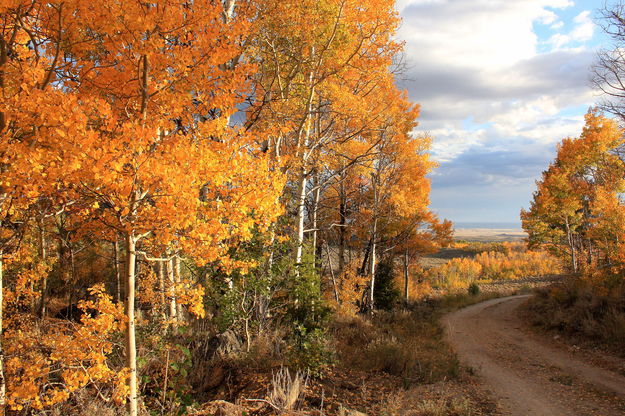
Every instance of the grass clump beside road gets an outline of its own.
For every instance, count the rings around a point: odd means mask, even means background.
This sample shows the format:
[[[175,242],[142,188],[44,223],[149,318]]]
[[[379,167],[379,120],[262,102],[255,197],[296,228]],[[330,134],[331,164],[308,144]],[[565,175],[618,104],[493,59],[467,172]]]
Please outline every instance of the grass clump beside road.
[[[413,397],[421,392],[419,391],[411,390],[407,390],[403,392],[395,395],[388,401],[388,407],[385,416],[474,416],[482,414],[481,410],[477,409],[475,403],[466,398],[450,397],[445,396],[417,401]]]
[[[368,384],[367,389],[368,403],[350,402],[351,407],[364,411],[371,415],[398,416],[464,416],[493,414],[494,405],[479,390],[474,387],[470,369],[461,366],[457,356],[445,339],[445,329],[439,321],[444,314],[469,305],[500,296],[493,293],[471,295],[467,292],[440,296],[388,311],[378,311],[371,317],[360,315],[336,315],[330,331],[334,346],[337,372],[355,377],[385,375],[391,386]],[[372,404],[372,395],[377,396]]]
[[[415,303],[405,308],[400,308],[390,311],[379,311],[371,318],[360,316],[337,316],[332,327],[332,332],[339,364],[347,368],[354,368],[365,371],[383,372],[401,378],[406,386],[422,383],[432,383],[442,380],[457,379],[461,374],[461,367],[455,354],[444,338],[444,330],[439,321],[444,313],[499,296],[493,293],[471,295],[467,293],[456,293]]]
[[[570,277],[564,283],[536,290],[535,295],[524,305],[524,313],[531,324],[547,330],[553,330],[563,335],[601,347],[621,356],[625,356],[625,285],[618,279],[614,278]]]

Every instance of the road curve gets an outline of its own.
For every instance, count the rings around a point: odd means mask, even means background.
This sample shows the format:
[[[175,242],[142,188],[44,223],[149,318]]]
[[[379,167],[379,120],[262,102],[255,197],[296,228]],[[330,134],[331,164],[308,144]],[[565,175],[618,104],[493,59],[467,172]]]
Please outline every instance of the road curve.
[[[494,299],[470,306],[444,316],[443,321],[447,338],[458,354],[462,364],[467,365],[475,371],[481,382],[499,403],[503,414],[517,416],[587,416],[620,416],[625,415],[625,377],[613,372],[599,368],[581,361],[567,352],[549,345],[539,337],[522,329],[522,322],[517,313],[517,307],[527,299],[528,295]]]

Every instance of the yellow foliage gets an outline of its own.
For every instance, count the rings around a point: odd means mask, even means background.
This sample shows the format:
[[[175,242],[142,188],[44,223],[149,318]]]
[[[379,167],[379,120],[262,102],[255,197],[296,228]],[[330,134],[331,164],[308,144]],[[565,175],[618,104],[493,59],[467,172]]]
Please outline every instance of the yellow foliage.
[[[205,290],[204,287],[189,280],[184,280],[176,285],[177,302],[183,305],[187,305],[189,312],[196,317],[201,318],[205,318],[205,311],[203,302]]]
[[[443,265],[427,270],[428,279],[439,286],[446,287],[450,289],[465,288],[471,283],[477,280],[494,280],[517,279],[526,277],[556,274],[563,272],[561,261],[546,251],[518,251],[523,247],[519,244],[503,243],[501,251],[492,251],[480,252],[472,258],[456,258]]]
[[[137,297],[140,302],[151,304],[158,308],[162,306],[161,296],[158,290],[159,283],[157,275],[151,267],[149,267],[146,272],[140,274],[138,281],[138,286]]]
[[[344,271],[337,279],[338,293],[340,304],[336,306],[336,302],[334,293],[326,297],[331,297],[332,301],[329,303],[334,305],[339,312],[348,315],[354,315],[361,309],[359,304],[370,279],[366,276],[359,275],[357,271],[358,267],[357,266],[358,261],[353,261],[346,266]]]
[[[105,293],[103,285],[97,285],[89,289],[95,300],[82,302],[78,305],[84,312],[81,322],[76,324],[65,321],[37,321],[25,318],[5,330],[5,344],[7,391],[7,405],[14,410],[26,408],[41,410],[69,399],[73,393],[90,386],[94,387],[103,395],[105,391],[120,404],[126,397],[125,385],[128,371],[113,369],[108,361],[108,356],[112,353],[114,345],[112,337],[120,332],[125,325],[121,306],[113,303],[110,297]],[[94,316],[89,316],[88,310],[95,310]]]

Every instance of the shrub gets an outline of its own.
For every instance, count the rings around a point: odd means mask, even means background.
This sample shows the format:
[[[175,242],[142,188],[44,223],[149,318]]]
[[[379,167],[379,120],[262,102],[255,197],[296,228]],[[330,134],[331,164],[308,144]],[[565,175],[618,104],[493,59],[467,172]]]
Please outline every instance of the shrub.
[[[471,283],[468,288],[468,292],[471,296],[475,296],[479,294],[480,293],[480,289],[479,285],[475,283]]]
[[[443,331],[438,322],[438,310],[426,304],[412,306],[410,310],[379,311],[371,320],[361,316],[351,317],[339,317],[334,321],[333,329],[339,363],[345,367],[368,371],[380,371],[400,377],[408,384],[423,382],[433,382],[458,376],[460,368],[457,358],[449,346],[443,342]]]
[[[395,281],[393,262],[393,258],[388,258],[378,264],[375,275],[374,294],[374,302],[377,309],[391,310],[399,301],[401,295],[399,290],[396,286]]]
[[[446,391],[442,391],[430,392],[425,399],[423,389],[414,388],[394,393],[388,397],[384,406],[384,411],[383,415],[388,416],[471,416],[484,414],[475,404],[465,397]]]
[[[309,256],[305,256],[302,263],[297,272],[292,274],[289,278],[286,285],[287,293],[285,313],[283,318],[286,324],[291,327],[289,342],[292,348],[290,358],[291,364],[300,369],[305,369],[316,375],[321,373],[326,366],[330,364],[332,356],[327,340],[327,328],[331,314],[331,310],[322,298],[320,278]]]
[[[340,304],[336,305],[336,296],[334,287],[328,288],[324,297],[328,299],[330,304],[334,306],[337,312],[348,315],[356,315],[361,309],[361,304],[365,291],[368,287],[369,283],[369,276],[359,274],[358,269],[360,262],[358,258],[346,265],[342,274],[336,277],[337,289]]]
[[[417,406],[417,416],[470,416],[476,414],[470,402],[466,399],[456,398],[451,399],[425,400]]]
[[[582,338],[594,343],[600,343],[617,352],[625,351],[625,283],[615,286],[608,275],[605,278],[598,278],[584,277],[572,278],[563,284],[537,290],[534,297],[529,300],[525,306],[526,314],[531,324],[547,329],[556,330],[564,334]]]
[[[274,258],[270,268],[263,253],[266,249],[261,237],[240,248],[239,260],[256,262],[260,266],[246,271],[235,271],[229,274],[210,265],[199,271],[206,274],[207,308],[210,312],[209,336],[230,330],[235,332],[245,343],[245,353],[256,354],[253,359],[257,361],[273,361],[277,358],[297,369],[308,370],[313,374],[319,374],[331,362],[332,354],[327,341],[327,329],[331,311],[322,296],[320,276],[314,264],[311,247],[306,247],[301,264],[295,264],[292,254],[293,245],[287,242],[273,244]],[[284,347],[278,358],[272,351],[278,346]],[[259,350],[263,350],[273,356],[258,357]],[[273,334],[273,339],[268,339],[267,333]]]

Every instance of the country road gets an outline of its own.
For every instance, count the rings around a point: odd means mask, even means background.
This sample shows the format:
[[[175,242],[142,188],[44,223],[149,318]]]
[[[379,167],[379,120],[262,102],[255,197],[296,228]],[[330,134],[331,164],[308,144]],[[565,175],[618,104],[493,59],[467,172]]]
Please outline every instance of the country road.
[[[490,392],[500,405],[503,414],[517,416],[600,416],[625,415],[625,376],[588,364],[565,349],[555,347],[541,337],[526,330],[517,313],[517,308],[526,300],[527,296],[513,296],[482,302],[446,315],[443,320],[448,339],[458,354],[461,362],[473,369],[486,390]]]

